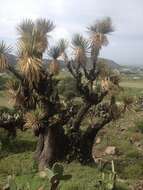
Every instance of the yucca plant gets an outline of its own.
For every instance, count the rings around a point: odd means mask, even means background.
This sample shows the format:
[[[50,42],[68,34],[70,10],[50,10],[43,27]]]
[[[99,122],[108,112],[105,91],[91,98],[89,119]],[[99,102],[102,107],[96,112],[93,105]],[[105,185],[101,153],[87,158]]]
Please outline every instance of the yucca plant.
[[[0,71],[2,72],[6,70],[7,68],[8,70],[8,63],[7,54],[11,52],[11,48],[10,47],[6,45],[4,41],[1,41],[0,44]]]
[[[58,74],[59,72],[60,67],[59,64],[58,58],[59,58],[61,54],[61,50],[60,50],[59,46],[54,46],[50,48],[49,55],[52,59],[50,65],[49,64],[49,69],[52,74]]]
[[[52,168],[53,169],[46,169],[49,180],[51,184],[51,190],[57,190],[61,180],[68,180],[73,176],[69,175],[64,175],[64,169],[62,165],[57,163],[55,163]]]
[[[111,20],[108,16],[107,18],[105,18],[101,21],[102,20],[97,20],[94,24],[89,27],[88,27],[90,34],[91,32],[91,37],[92,45],[97,47],[100,48],[103,46],[106,46],[108,44],[108,40],[106,36],[106,34],[108,34],[112,32],[113,32],[113,28]]]
[[[111,164],[112,170],[109,174],[106,174],[103,172],[100,179],[97,181],[95,187],[99,189],[100,190],[115,190],[116,186],[116,174],[114,166],[114,162],[112,160]]]
[[[88,53],[89,47],[89,43],[83,36],[79,34],[75,34],[72,40],[72,46],[75,53],[75,59],[78,65],[79,64],[85,64],[87,55]]]
[[[38,137],[38,141],[34,157],[38,165],[39,171],[53,165],[55,161],[62,159],[71,153],[73,158],[78,160],[83,163],[91,161],[91,152],[94,140],[99,130],[100,130],[109,122],[117,118],[116,112],[118,113],[114,92],[118,93],[120,88],[119,85],[119,80],[109,72],[106,72],[102,65],[100,70],[98,66],[98,56],[103,46],[107,45],[108,41],[108,36],[113,30],[112,22],[110,18],[106,18],[97,21],[88,28],[89,34],[86,38],[80,34],[75,34],[72,39],[71,45],[72,51],[68,51],[72,53],[71,58],[66,51],[68,44],[66,40],[62,39],[53,46],[49,46],[48,41],[49,34],[54,28],[54,24],[50,20],[42,19],[38,19],[34,21],[27,19],[20,23],[17,28],[19,37],[18,40],[18,58],[17,65],[20,67],[14,67],[8,63],[7,59],[8,47],[2,42],[0,46],[0,66],[2,71],[10,71],[16,78],[19,82],[11,82],[7,85],[12,98],[15,99],[15,108],[21,110],[22,110],[24,116],[22,119],[25,128],[31,128],[36,136]],[[63,99],[58,90],[59,79],[56,75],[60,72],[60,58],[64,61],[67,68],[74,80],[75,90],[79,96],[78,101],[74,96],[70,96],[70,99]],[[108,96],[109,100],[108,109],[105,109],[105,113],[106,117],[100,117],[96,120],[97,114],[92,115],[94,118],[92,124],[88,125],[86,130],[83,131],[81,126],[89,111],[93,107],[97,108],[100,103],[104,102],[104,98]],[[50,58],[48,69],[45,69],[43,57],[44,53],[47,51]],[[36,106],[40,104],[40,108]],[[68,125],[68,131],[66,128]]]
[[[42,76],[42,64],[41,60],[35,57],[25,57],[25,55],[22,59],[21,57],[19,61],[20,69],[20,70],[22,74],[28,81],[31,88],[33,85],[33,84],[37,85],[40,80]]]

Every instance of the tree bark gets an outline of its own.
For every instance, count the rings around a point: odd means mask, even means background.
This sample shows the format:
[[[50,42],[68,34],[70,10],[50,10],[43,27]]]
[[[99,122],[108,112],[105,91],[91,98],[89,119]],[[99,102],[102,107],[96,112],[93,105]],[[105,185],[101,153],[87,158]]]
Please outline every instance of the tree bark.
[[[54,162],[61,159],[64,154],[65,144],[65,137],[63,129],[59,126],[54,125],[52,126],[45,127],[44,131],[43,131],[39,134],[37,146],[35,154],[35,159],[38,163],[38,167],[40,171],[44,170],[45,168],[50,167],[52,166]]]
[[[81,143],[80,147],[81,151],[81,159],[83,163],[85,162],[89,162],[93,160],[92,155],[92,150],[94,143],[96,137],[99,131],[108,123],[113,119],[110,117],[108,118],[98,122],[87,128],[87,129],[83,135],[81,139]]]
[[[88,111],[91,106],[91,104],[89,103],[85,103],[80,109],[78,113],[77,114],[77,115],[73,121],[72,128],[78,130],[80,127],[81,122],[82,122],[84,117]]]

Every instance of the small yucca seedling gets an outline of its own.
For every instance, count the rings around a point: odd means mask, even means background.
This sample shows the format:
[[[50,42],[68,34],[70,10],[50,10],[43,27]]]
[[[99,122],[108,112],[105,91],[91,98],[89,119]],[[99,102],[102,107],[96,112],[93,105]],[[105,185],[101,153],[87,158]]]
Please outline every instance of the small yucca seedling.
[[[73,176],[69,175],[64,175],[64,169],[62,165],[57,163],[55,163],[52,168],[52,169],[47,168],[47,172],[48,178],[51,184],[51,190],[57,190],[58,187],[61,180],[67,180],[71,178]]]
[[[116,185],[116,174],[114,166],[114,162],[113,161],[111,162],[112,170],[109,174],[110,175],[107,175],[103,172],[100,180],[98,180],[95,186],[96,187],[100,188],[98,189],[101,190],[114,190]]]

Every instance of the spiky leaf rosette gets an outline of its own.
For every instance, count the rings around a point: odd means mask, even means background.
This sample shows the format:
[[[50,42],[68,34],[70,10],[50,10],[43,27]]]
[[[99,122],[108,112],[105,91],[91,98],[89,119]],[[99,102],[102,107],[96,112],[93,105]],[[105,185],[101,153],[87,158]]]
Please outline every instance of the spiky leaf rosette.
[[[39,130],[39,128],[43,127],[43,120],[45,116],[45,112],[43,108],[40,106],[36,106],[38,107],[34,110],[30,112],[28,112],[26,113],[24,118],[25,122],[25,123],[24,127],[27,128],[31,128],[35,131]]]
[[[52,60],[49,66],[49,69],[51,73],[56,75],[57,73],[58,75],[60,67],[59,64],[58,59],[61,55],[61,50],[59,46],[55,46],[51,47],[49,51],[49,55],[52,59]]]
[[[96,20],[94,24],[89,27],[88,28],[91,33],[97,33],[108,34],[114,31],[111,19],[110,17],[106,17],[100,20]]]
[[[94,24],[89,27],[88,28],[88,29],[90,33],[91,44],[92,48],[99,48],[99,49],[103,46],[109,45],[108,44],[108,40],[106,34],[108,34],[112,32],[113,32],[113,28],[111,20],[109,17],[99,20],[97,20]]]
[[[52,31],[55,27],[55,25],[50,20],[42,19],[38,19],[36,22],[35,26],[37,33],[37,40],[36,47],[39,53],[43,53],[46,49],[48,45],[47,34]]]
[[[60,39],[58,43],[58,47],[60,48],[60,52],[63,53],[64,53],[68,46],[68,41],[64,39]]]
[[[60,39],[58,43],[58,46],[60,50],[60,51],[61,56],[64,60],[66,64],[68,60],[68,57],[66,53],[66,49],[68,48],[68,41],[64,39]]]
[[[42,63],[41,59],[39,59],[35,57],[21,57],[23,58],[19,59],[19,62],[20,70],[24,77],[28,82],[30,86],[33,86],[33,84],[37,85],[40,80],[40,78],[42,74]]]
[[[34,53],[39,54],[43,54],[46,49],[48,45],[48,43],[47,34],[53,30],[55,26],[54,25],[50,20],[42,19],[37,19],[35,23],[32,20],[28,19],[27,19],[23,21],[23,22],[18,25],[17,29],[20,36],[19,41],[24,44],[26,50],[29,49],[29,45],[31,48],[31,44],[35,44],[33,45],[32,45],[34,49]],[[31,49],[30,50],[31,52]]]
[[[83,36],[79,34],[75,34],[73,37],[72,41],[72,45],[75,53],[75,59],[78,64],[84,64],[86,60],[86,56],[88,52],[89,47],[89,43],[88,42]]]
[[[2,40],[0,43],[0,70],[1,72],[5,71],[8,67],[8,63],[7,54],[10,53],[11,48],[7,46],[6,45]]]

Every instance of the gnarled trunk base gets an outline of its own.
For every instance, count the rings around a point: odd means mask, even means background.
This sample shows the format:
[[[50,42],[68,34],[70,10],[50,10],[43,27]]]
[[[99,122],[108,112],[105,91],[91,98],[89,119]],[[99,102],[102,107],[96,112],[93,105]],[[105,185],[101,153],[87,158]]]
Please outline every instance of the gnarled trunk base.
[[[64,132],[62,128],[58,126],[53,126],[45,128],[40,134],[39,134],[37,146],[35,154],[35,159],[38,163],[38,167],[40,171],[45,169],[46,167],[50,167],[54,164],[53,163],[62,158],[64,151],[64,145],[65,137]]]

